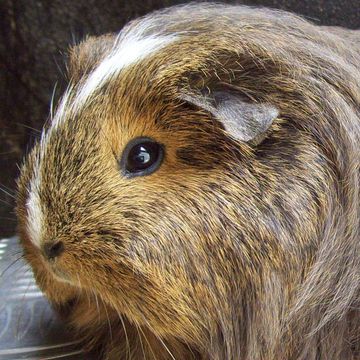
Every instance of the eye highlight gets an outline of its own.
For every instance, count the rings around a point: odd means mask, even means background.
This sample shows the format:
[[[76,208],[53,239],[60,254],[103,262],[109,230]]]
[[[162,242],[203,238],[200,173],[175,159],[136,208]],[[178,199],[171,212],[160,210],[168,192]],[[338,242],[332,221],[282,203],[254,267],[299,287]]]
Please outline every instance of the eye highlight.
[[[160,167],[164,156],[164,146],[150,138],[140,137],[132,140],[128,143],[123,152],[120,162],[120,166],[122,171],[125,176],[130,177],[150,175]]]

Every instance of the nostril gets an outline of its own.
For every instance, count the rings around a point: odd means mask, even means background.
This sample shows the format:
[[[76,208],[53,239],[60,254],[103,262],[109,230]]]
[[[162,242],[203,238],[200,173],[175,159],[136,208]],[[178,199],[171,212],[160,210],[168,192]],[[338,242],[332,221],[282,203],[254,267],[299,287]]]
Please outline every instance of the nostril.
[[[62,241],[56,241],[58,242],[53,242],[45,243],[43,247],[43,250],[45,254],[48,259],[53,259],[59,256],[64,250],[64,245]]]

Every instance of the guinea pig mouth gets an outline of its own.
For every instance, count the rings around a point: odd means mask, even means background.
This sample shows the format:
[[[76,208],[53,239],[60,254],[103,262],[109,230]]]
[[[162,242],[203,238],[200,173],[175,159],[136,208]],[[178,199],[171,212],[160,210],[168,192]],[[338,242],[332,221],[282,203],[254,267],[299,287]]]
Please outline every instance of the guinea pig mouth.
[[[73,285],[73,286],[76,285],[72,280],[68,274],[53,264],[50,264],[46,267],[50,267],[50,271],[54,278],[58,281]]]

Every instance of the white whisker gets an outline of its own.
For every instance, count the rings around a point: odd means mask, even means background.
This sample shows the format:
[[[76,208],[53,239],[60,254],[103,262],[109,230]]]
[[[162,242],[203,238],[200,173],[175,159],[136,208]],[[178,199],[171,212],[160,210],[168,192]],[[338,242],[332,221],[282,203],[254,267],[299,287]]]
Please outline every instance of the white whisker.
[[[141,347],[144,358],[144,360],[146,360],[146,356],[144,346],[142,340],[141,335],[139,331],[139,327],[136,323],[135,326],[136,329],[138,334]]]
[[[126,328],[125,323],[122,316],[119,312],[117,312],[123,327],[125,336],[127,349],[128,357],[130,359],[131,352],[130,349],[130,344]]]
[[[54,86],[51,98],[50,105],[50,119],[52,122],[53,118],[54,104],[54,100],[56,92],[58,82],[56,82]]]
[[[152,329],[148,321],[143,317],[143,319],[149,328],[160,342],[171,357],[173,360],[177,360],[176,359],[169,349],[166,345],[164,341],[161,338],[161,337],[156,334]]]

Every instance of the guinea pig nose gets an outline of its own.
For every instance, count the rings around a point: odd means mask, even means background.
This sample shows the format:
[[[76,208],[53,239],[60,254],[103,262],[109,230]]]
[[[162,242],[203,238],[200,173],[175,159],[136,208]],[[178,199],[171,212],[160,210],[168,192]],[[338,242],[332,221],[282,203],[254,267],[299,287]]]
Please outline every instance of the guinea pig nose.
[[[53,242],[48,242],[43,245],[43,249],[44,253],[49,260],[53,260],[54,259],[63,253],[64,249],[64,245],[62,241],[57,241]]]

